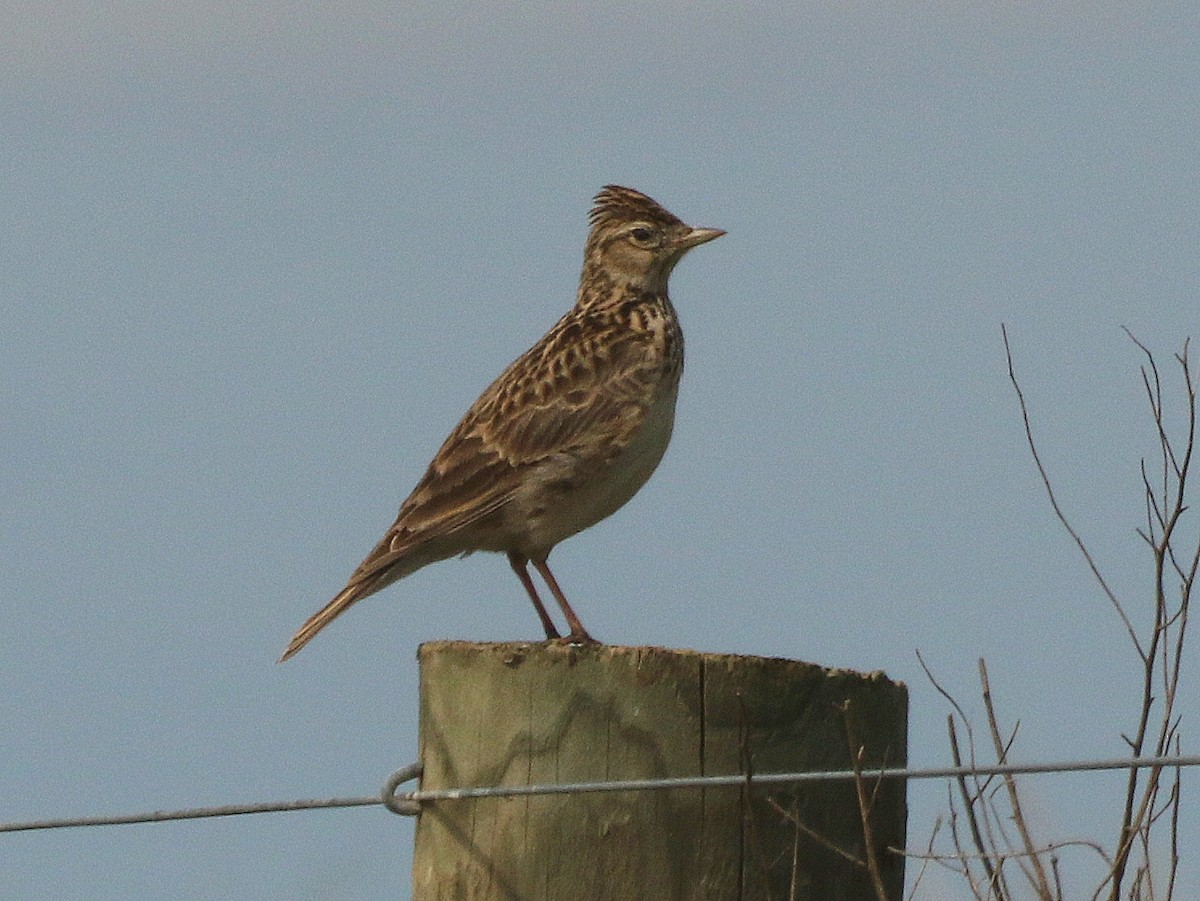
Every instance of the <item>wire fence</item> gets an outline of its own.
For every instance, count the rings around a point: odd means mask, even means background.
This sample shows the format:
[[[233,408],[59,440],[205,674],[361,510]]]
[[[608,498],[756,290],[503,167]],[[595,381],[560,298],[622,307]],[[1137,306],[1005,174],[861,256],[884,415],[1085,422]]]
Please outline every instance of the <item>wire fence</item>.
[[[994,776],[1126,770],[1142,768],[1183,768],[1200,766],[1200,755],[1097,759],[1093,760],[921,768],[866,768],[854,770],[745,774],[504,786],[465,787],[397,792],[402,785],[421,776],[421,763],[413,763],[396,771],[388,778],[380,795],[227,805],[120,815],[49,819],[0,823],[0,833],[62,829],[89,826],[110,826],[322,809],[382,806],[400,815],[416,815],[424,803],[487,798],[508,798],[560,794],[669,790],[673,789],[759,786],[813,782],[894,779],[917,780]]]

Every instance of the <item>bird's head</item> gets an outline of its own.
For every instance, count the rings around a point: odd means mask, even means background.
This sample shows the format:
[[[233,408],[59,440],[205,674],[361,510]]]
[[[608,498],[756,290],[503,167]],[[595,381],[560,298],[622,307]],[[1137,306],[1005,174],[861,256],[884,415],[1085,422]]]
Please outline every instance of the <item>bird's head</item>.
[[[687,250],[726,234],[721,229],[691,228],[646,195],[625,187],[608,185],[596,195],[595,204],[589,216],[591,227],[586,246],[583,278],[587,279],[590,272],[601,273],[615,284],[665,294],[669,274]]]

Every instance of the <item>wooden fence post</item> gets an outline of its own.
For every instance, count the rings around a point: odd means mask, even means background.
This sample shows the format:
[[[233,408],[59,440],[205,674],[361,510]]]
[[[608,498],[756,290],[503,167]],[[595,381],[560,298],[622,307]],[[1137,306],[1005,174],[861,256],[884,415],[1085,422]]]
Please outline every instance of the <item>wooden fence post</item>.
[[[787,660],[640,647],[565,647],[553,644],[432,642],[419,648],[422,788],[511,785],[743,773],[748,763],[754,773],[852,769],[851,744],[863,748],[863,767],[902,766],[906,763],[907,689],[878,673],[867,675]],[[788,786],[682,788],[668,790],[425,802],[417,824],[413,879],[416,901],[880,901],[865,864],[866,844],[855,784],[845,781]],[[885,849],[904,846],[906,805],[903,781],[866,784],[876,859],[887,899],[901,899],[904,858]]]

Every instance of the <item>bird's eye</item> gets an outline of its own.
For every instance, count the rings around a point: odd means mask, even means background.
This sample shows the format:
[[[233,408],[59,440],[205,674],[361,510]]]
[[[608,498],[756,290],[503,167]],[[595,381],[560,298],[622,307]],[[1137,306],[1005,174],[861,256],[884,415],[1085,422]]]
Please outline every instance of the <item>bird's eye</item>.
[[[635,227],[628,232],[634,240],[640,243],[648,243],[652,238],[652,233],[650,229],[643,227]]]

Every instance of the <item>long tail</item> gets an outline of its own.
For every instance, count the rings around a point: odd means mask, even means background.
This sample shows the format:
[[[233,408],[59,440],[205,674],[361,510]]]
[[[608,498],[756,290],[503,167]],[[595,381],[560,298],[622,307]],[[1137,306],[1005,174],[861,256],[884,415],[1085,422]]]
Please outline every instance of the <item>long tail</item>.
[[[355,581],[348,585],[324,607],[308,619],[294,635],[284,652],[277,662],[281,663],[291,658],[312,639],[315,635],[335,618],[357,601],[379,589],[376,585]]]
[[[428,564],[459,552],[460,548],[430,550],[428,543],[418,542],[393,548],[393,535],[398,526],[394,526],[353,573],[347,585],[327,604],[304,623],[292,638],[287,648],[277,662],[281,663],[291,658],[328,624],[357,601],[375,593]]]

